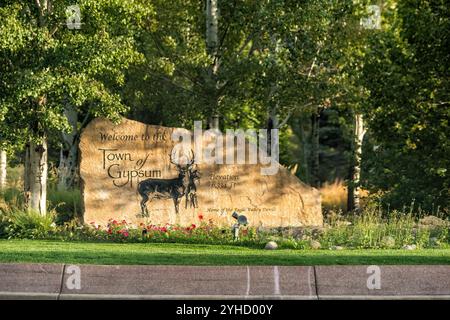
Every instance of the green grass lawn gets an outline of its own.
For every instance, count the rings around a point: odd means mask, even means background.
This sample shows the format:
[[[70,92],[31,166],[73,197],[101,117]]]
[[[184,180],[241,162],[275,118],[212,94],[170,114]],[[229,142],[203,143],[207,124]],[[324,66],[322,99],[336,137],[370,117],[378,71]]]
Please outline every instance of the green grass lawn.
[[[71,242],[25,240],[0,240],[0,262],[62,263],[93,264],[184,265],[312,265],[357,264],[450,264],[450,249],[431,249],[410,251],[404,250],[342,250],[338,251],[322,250],[280,250],[270,251],[232,246],[169,244],[144,244],[134,243],[130,244]]]

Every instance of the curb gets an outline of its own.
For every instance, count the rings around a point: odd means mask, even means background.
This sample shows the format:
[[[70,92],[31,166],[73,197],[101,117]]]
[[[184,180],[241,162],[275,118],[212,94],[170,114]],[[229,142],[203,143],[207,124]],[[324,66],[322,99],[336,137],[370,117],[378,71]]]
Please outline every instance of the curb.
[[[157,266],[81,265],[77,266],[61,264],[0,264],[0,299],[55,300],[115,300],[119,299],[130,300],[316,300],[414,300],[420,299],[435,300],[450,300],[450,266],[292,266]],[[379,286],[371,289],[374,276],[374,267],[379,271]]]

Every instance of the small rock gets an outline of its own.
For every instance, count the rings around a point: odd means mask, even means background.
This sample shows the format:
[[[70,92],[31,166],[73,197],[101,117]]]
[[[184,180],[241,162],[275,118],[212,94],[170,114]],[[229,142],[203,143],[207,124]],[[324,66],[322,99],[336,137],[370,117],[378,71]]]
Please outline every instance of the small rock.
[[[312,249],[316,250],[321,248],[321,245],[319,241],[313,240],[311,240],[310,239],[309,244],[311,248]]]
[[[436,246],[440,244],[440,243],[437,237],[432,237],[429,239],[429,243],[433,246]]]
[[[270,241],[266,244],[265,249],[268,250],[276,250],[278,247],[277,243],[273,241]]]
[[[331,249],[329,250],[342,250],[345,248],[341,246],[333,246],[329,248]]]
[[[299,240],[303,238],[305,232],[304,231],[302,228],[293,228],[292,232],[292,236],[294,239]]]
[[[423,230],[424,229],[429,231],[431,236],[433,237],[437,236],[443,232],[450,226],[450,222],[439,218],[435,216],[427,216],[421,219],[420,219],[418,224],[418,228]]]
[[[428,216],[427,216],[419,220],[419,224],[425,226],[444,227],[448,225],[448,222],[442,219],[432,215]]]
[[[341,221],[337,221],[337,226],[349,226],[353,224],[349,221],[343,220]]]
[[[402,249],[407,250],[414,250],[418,247],[414,244],[410,245],[404,245],[402,248]]]
[[[387,248],[391,248],[395,247],[395,239],[393,237],[389,236],[385,236],[381,239],[381,243],[383,247]]]

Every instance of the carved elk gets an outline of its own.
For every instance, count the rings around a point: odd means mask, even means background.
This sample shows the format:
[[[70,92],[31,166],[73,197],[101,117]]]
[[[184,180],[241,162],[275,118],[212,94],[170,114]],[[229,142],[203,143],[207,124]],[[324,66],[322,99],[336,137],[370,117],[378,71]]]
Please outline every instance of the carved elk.
[[[188,173],[189,182],[186,190],[185,197],[185,208],[187,208],[189,203],[190,207],[198,208],[197,191],[197,184],[200,179],[200,175],[197,169],[193,170],[191,168]]]
[[[154,199],[172,199],[174,203],[175,211],[178,215],[179,211],[179,204],[184,195],[186,198],[186,206],[187,208],[188,198],[192,206],[196,207],[197,203],[196,194],[196,183],[199,178],[198,170],[193,170],[193,167],[195,156],[192,151],[192,157],[185,166],[174,162],[170,154],[170,162],[175,165],[178,172],[178,177],[170,179],[159,179],[151,178],[141,181],[138,185],[137,190],[142,199],[140,203],[142,216],[148,216],[147,202],[151,201]]]

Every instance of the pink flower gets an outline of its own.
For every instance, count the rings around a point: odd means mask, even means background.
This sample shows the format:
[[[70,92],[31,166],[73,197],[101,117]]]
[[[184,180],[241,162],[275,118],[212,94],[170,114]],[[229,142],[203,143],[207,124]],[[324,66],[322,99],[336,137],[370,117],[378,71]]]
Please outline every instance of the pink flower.
[[[191,224],[191,226],[187,227],[186,230],[189,231],[190,231],[196,228],[196,225],[195,224]]]

